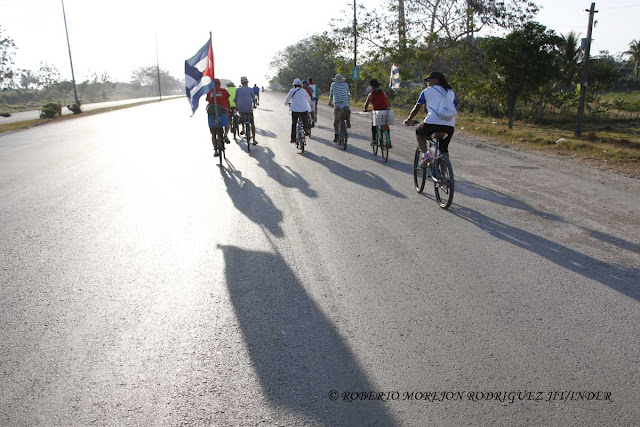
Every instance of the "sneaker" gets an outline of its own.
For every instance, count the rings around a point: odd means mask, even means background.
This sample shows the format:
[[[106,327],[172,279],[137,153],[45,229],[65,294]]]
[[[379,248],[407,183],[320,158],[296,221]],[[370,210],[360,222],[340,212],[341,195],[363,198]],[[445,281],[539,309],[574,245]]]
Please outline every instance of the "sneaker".
[[[290,140],[290,143],[296,143],[296,140]]]
[[[214,157],[219,157],[220,155],[220,153],[216,150],[214,153]]]
[[[372,140],[370,144],[372,147],[377,145],[377,141],[376,140]]]
[[[254,146],[258,144],[258,142],[254,139],[252,143],[253,146],[254,144]]]
[[[244,135],[244,130],[241,130],[239,133],[239,135]]]
[[[335,134],[333,142],[337,143],[338,141],[339,143],[339,135],[337,134]]]
[[[230,138],[229,140],[228,136],[225,135],[223,139],[226,144],[230,144]]]

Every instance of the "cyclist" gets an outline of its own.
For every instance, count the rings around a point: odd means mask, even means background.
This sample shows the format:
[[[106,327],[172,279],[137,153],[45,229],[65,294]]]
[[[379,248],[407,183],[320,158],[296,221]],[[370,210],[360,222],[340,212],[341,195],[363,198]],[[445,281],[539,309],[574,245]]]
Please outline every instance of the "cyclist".
[[[350,128],[350,106],[349,97],[350,95],[348,85],[345,78],[339,73],[333,78],[332,77],[333,82],[331,85],[329,95],[329,106],[334,108],[334,132],[335,130],[334,142],[339,142],[339,122],[343,114],[347,122],[347,127]]]
[[[319,95],[319,90],[317,86],[314,82],[312,77],[309,77],[308,80],[309,87],[312,89],[312,96],[311,96],[313,103],[312,107],[313,107],[311,128],[312,127],[314,127],[317,120],[317,106]]]
[[[390,103],[388,98],[384,92],[380,88],[380,83],[375,79],[371,79],[370,84],[372,91],[368,95],[365,102],[364,106],[363,111],[368,111],[368,107],[371,102],[374,111],[384,110],[388,110],[390,107]],[[372,125],[372,139],[371,146],[377,144],[376,138],[377,136],[377,126]],[[388,148],[391,148],[391,144],[389,140]]]
[[[409,125],[414,117],[423,106],[427,109],[428,115],[424,120],[416,129],[416,136],[419,147],[422,154],[420,166],[426,166],[430,160],[427,148],[427,140],[434,132],[443,132],[447,133],[447,137],[440,142],[440,151],[447,157],[449,157],[448,146],[454,133],[455,123],[455,117],[449,120],[444,120],[438,116],[436,112],[442,98],[448,91],[452,91],[452,87],[448,83],[444,74],[440,72],[434,71],[429,76],[424,79],[428,87],[421,92],[420,96],[410,114],[404,122],[405,125]],[[454,104],[457,108],[457,100],[454,93]]]
[[[253,91],[255,95],[255,99],[254,101],[256,106],[259,105],[259,100],[260,88],[256,85],[258,84],[254,84]]]
[[[253,110],[253,106],[252,106],[255,95],[252,88],[248,87],[248,79],[244,75],[241,79],[241,85],[236,91],[234,102],[241,117],[248,116],[252,125],[253,146],[257,144],[255,137],[256,130],[254,121]],[[241,131],[240,134],[243,135],[245,131]]]
[[[234,83],[233,82],[229,82],[228,84],[227,82],[227,92],[228,92],[230,96],[229,100],[230,104],[229,121],[231,126],[231,122],[232,118],[236,112],[236,105],[234,100],[235,98],[236,88]],[[229,125],[225,130],[225,140],[229,142],[228,137]]]
[[[215,127],[223,127],[228,128],[229,98],[230,96],[226,89],[221,88],[221,83],[219,79],[214,79],[215,86],[207,95],[206,99],[208,103],[207,109],[209,126],[212,137],[212,141],[214,145],[214,157],[218,157],[220,154],[216,145],[215,147]],[[219,121],[220,122],[216,123],[216,115]]]
[[[311,104],[311,99],[307,91],[302,87],[302,83],[298,77],[293,82],[293,87],[288,94],[284,103],[286,107],[288,105],[291,112],[292,119],[291,132],[291,143],[296,143],[296,130],[298,118],[302,117],[305,133],[309,137],[309,113],[312,109]]]

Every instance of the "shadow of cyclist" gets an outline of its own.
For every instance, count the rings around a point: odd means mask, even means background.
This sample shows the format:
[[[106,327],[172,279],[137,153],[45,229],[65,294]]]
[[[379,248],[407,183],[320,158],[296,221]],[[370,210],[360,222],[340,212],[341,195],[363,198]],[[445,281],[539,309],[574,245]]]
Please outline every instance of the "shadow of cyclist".
[[[342,393],[350,391],[375,391],[375,387],[368,378],[366,373],[331,321],[317,305],[280,254],[248,250],[233,246],[220,246],[225,260],[225,277],[231,301],[255,372],[264,395],[272,404],[303,415],[311,420],[312,425],[342,426],[392,426],[397,424],[381,400],[346,401],[342,399]],[[337,399],[333,400],[328,394],[333,390],[337,391]],[[247,268],[247,260],[251,260],[251,268]]]

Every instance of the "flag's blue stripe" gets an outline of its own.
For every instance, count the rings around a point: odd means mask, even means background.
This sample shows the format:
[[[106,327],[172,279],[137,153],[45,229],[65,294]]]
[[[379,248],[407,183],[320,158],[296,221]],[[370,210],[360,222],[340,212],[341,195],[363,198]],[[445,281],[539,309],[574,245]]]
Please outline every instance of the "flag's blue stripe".
[[[194,66],[204,59],[208,57],[209,47],[210,41],[208,41],[193,57],[185,61],[185,84],[186,94],[189,99],[193,112],[195,112],[199,105],[199,100],[201,96],[207,93],[211,88],[211,84],[205,85],[197,89],[195,93],[190,92],[199,85],[204,74]]]

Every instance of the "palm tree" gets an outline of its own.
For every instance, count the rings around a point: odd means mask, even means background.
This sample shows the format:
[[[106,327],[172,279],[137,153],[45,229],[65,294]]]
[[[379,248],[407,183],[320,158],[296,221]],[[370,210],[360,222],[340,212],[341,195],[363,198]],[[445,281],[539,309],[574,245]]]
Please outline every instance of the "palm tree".
[[[565,36],[562,36],[560,55],[560,66],[562,74],[562,78],[561,83],[564,88],[570,87],[576,80],[580,67],[581,52],[578,45],[578,39],[579,35],[572,31]]]
[[[624,52],[625,55],[630,55],[630,59],[634,64],[634,76],[636,80],[640,80],[640,42],[634,39],[629,45],[630,49]]]

